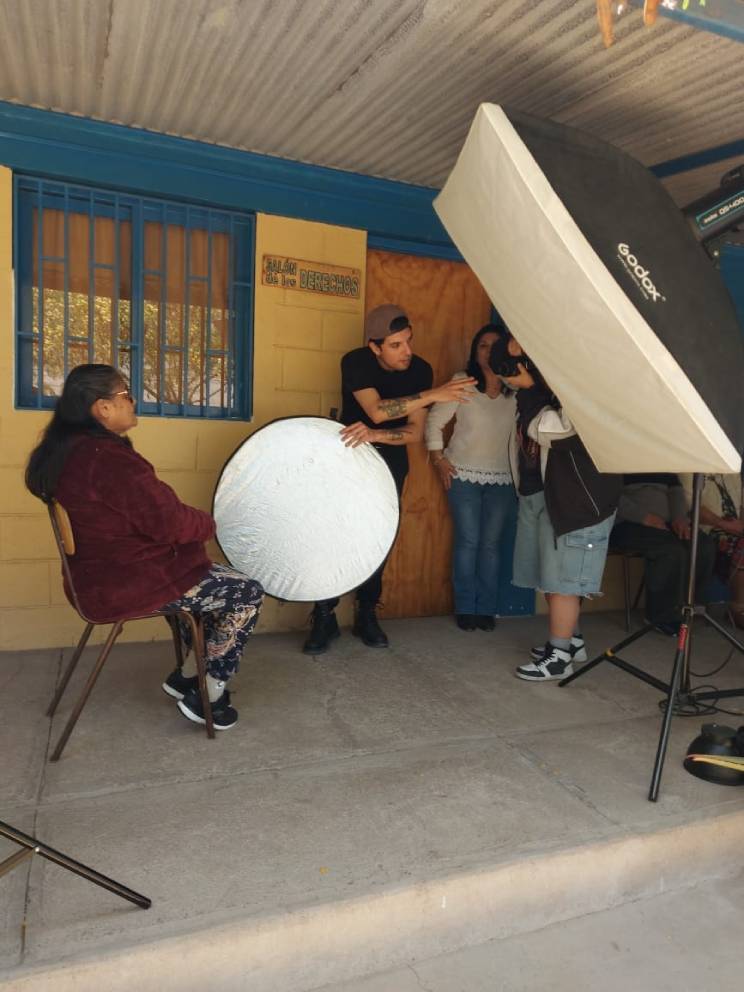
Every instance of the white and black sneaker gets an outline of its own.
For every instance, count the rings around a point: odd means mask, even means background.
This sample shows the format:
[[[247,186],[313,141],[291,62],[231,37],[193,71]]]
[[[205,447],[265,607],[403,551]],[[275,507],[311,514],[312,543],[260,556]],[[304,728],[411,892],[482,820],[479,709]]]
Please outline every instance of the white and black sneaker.
[[[198,690],[198,680],[197,676],[187,677],[183,676],[181,670],[177,668],[168,676],[162,685],[163,691],[176,700],[182,700],[186,694],[193,690]]]
[[[211,704],[213,724],[215,730],[224,730],[232,728],[238,721],[238,713],[230,704],[230,694],[226,689],[217,701]],[[204,725],[206,721],[200,693],[198,688],[186,694],[182,700],[178,701],[177,705],[180,711],[185,717],[193,722]]]
[[[572,636],[571,638],[569,650],[572,662],[582,663],[588,661],[588,657],[583,636]],[[536,660],[541,659],[545,653],[546,645],[540,645],[532,648],[529,655]]]
[[[554,647],[549,641],[543,650],[541,658],[516,668],[516,675],[521,679],[538,682],[545,682],[553,680],[560,680],[573,674],[572,660],[570,652]]]

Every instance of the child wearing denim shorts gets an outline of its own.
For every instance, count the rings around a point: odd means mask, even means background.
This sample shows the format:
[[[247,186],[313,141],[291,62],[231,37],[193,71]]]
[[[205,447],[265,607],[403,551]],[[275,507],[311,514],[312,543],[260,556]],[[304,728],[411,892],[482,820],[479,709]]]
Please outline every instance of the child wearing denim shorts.
[[[573,672],[572,662],[588,658],[578,624],[582,598],[600,594],[608,544],[622,485],[622,476],[599,473],[557,399],[537,370],[519,362],[518,373],[503,380],[517,391],[517,425],[512,452],[512,470],[520,493],[513,579],[514,584],[544,592],[549,607],[549,636],[544,647],[532,648],[532,660],[517,667],[516,676],[529,681],[542,682],[565,678]],[[524,354],[514,338],[509,344],[510,353],[516,357]]]

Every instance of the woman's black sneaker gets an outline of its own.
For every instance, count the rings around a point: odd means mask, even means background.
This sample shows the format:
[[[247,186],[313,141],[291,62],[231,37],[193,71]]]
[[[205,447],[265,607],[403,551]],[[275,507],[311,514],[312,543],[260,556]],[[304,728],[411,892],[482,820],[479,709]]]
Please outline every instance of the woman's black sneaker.
[[[175,669],[167,678],[162,685],[163,691],[176,700],[182,700],[191,690],[198,690],[198,680],[197,676],[187,677],[183,676],[180,669]]]
[[[475,622],[478,629],[485,631],[493,631],[495,628],[495,618],[491,615],[475,615]]]
[[[238,721],[238,713],[230,704],[230,694],[226,689],[216,702],[211,703],[212,717],[215,730],[224,730],[232,728]],[[191,721],[202,725],[206,723],[200,692],[198,688],[187,693],[177,704],[179,709],[184,716]]]
[[[476,619],[475,615],[467,614],[456,614],[456,621],[457,625],[461,630],[468,631],[474,631],[476,628]]]

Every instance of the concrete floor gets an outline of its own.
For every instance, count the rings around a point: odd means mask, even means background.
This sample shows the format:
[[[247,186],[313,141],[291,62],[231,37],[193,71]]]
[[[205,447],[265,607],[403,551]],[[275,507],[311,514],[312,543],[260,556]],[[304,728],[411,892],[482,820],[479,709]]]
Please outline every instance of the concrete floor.
[[[153,908],[144,913],[41,859],[0,879],[0,987],[18,990],[203,988],[203,969],[213,975],[211,988],[280,992],[315,988],[501,938],[530,940],[527,933],[640,899],[662,898],[712,878],[732,876],[743,867],[744,791],[701,782],[685,773],[680,760],[703,720],[675,718],[659,804],[646,799],[660,721],[657,691],[605,664],[568,688],[524,683],[512,675],[530,645],[544,639],[543,618],[504,620],[494,633],[460,632],[449,618],[386,622],[392,645],[388,651],[370,651],[346,632],[329,653],[313,661],[299,652],[303,634],[256,635],[234,686],[240,724],[211,743],[158,688],[173,663],[167,642],[117,647],[59,763],[45,761],[82,680],[77,678],[52,725],[43,714],[60,669],[60,651],[2,655],[0,818],[153,898]],[[626,657],[662,678],[670,671],[674,644],[654,633],[629,650]],[[592,614],[585,619],[589,647],[600,650],[624,636],[619,615]],[[716,668],[728,652],[722,641],[705,629],[696,637],[695,670]],[[710,681],[721,688],[744,685],[744,660],[737,657]],[[738,726],[742,716],[721,716],[717,720]],[[200,956],[205,932],[213,953]],[[15,850],[0,840],[0,859]]]

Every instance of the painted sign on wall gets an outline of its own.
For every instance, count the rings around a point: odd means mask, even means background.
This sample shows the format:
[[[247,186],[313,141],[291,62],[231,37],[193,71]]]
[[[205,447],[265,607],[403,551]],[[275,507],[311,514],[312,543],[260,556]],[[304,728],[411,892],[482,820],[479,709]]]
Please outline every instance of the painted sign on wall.
[[[356,299],[360,298],[361,271],[357,269],[275,255],[264,254],[262,261],[262,284],[279,288],[311,292],[325,295]]]

